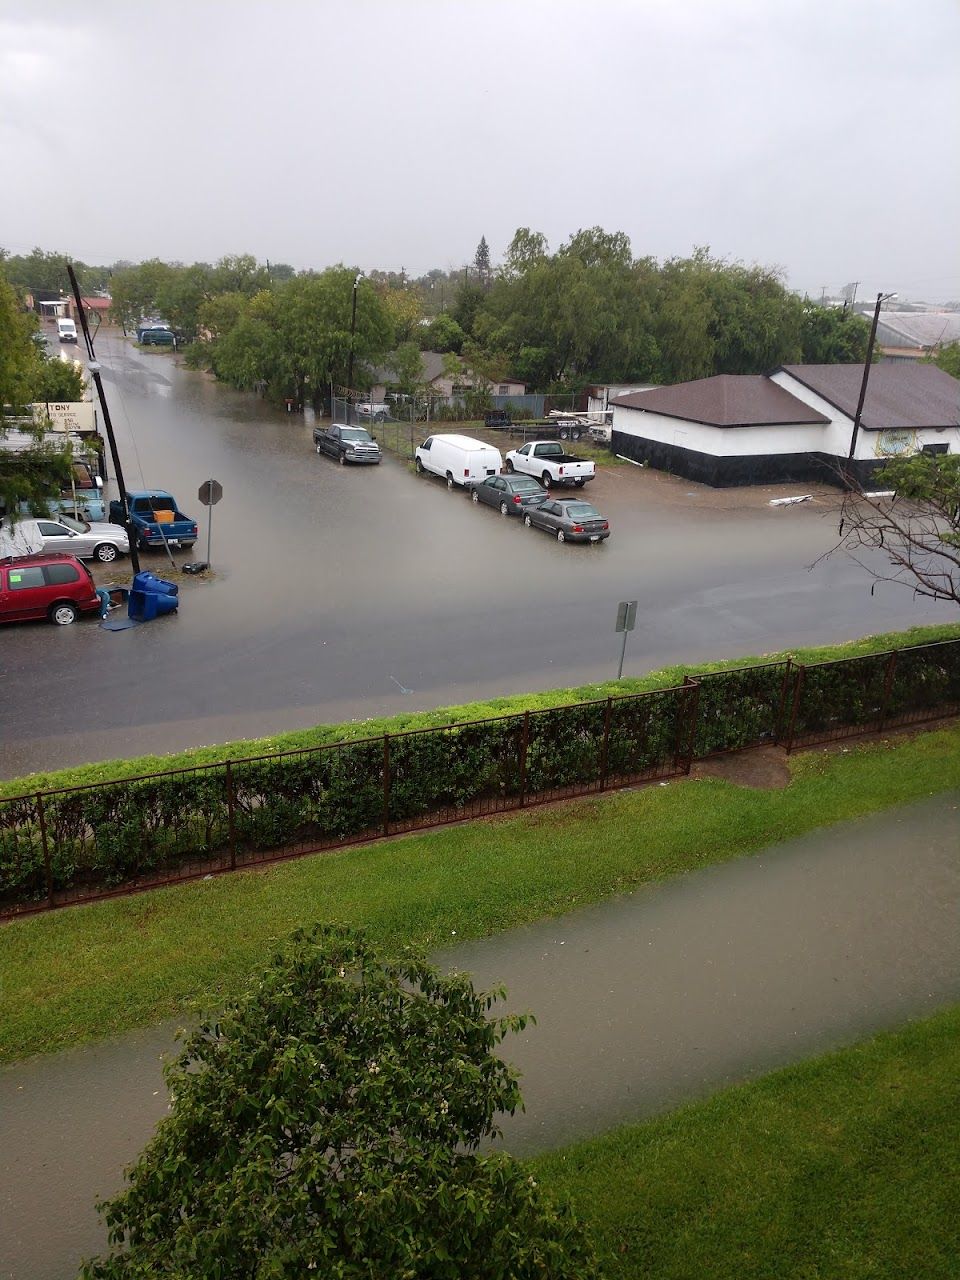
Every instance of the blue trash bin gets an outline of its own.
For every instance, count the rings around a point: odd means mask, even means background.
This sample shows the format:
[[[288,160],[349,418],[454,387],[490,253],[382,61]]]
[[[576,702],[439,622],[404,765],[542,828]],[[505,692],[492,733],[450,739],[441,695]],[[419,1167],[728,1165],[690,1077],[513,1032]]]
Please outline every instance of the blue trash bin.
[[[133,584],[133,589],[162,595],[173,596],[178,596],[178,585],[168,580],[162,579],[150,572],[142,571],[134,575]]]

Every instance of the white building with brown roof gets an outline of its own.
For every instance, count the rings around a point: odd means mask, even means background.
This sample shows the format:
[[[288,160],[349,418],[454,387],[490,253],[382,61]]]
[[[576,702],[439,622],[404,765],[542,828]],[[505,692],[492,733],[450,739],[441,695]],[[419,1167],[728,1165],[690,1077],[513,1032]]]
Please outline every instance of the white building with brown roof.
[[[814,480],[839,482],[841,464],[847,461],[864,368],[859,365],[787,365],[768,375],[724,375],[631,394],[613,400],[612,449],[618,454],[715,487]],[[871,369],[851,470],[862,483],[889,457],[916,451],[960,453],[960,382],[931,364],[875,364]]]

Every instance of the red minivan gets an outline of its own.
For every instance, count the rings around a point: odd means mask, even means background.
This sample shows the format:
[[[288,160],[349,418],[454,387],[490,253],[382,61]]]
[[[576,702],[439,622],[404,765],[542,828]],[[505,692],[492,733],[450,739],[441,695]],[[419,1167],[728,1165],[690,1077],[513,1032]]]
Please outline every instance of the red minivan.
[[[101,607],[92,576],[86,566],[73,555],[48,553],[0,559],[0,623],[44,618],[57,625],[67,625],[74,622],[80,613],[99,613]]]

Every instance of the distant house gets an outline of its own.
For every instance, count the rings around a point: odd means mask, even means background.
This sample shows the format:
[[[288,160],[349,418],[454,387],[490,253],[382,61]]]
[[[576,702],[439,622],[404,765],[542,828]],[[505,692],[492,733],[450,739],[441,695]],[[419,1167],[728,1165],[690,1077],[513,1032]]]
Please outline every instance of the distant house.
[[[896,361],[917,360],[935,353],[939,349],[960,340],[960,312],[888,312],[881,312],[877,329],[876,340],[882,361]]]
[[[98,296],[81,297],[81,301],[86,314],[99,314],[102,323],[109,323],[112,301],[109,296]]]
[[[420,383],[434,395],[450,400],[458,394],[476,389],[477,383],[476,377],[459,357],[452,357],[458,362],[460,371],[455,374],[447,372],[445,366],[451,362],[451,357],[439,352],[425,351],[420,354],[422,362]],[[522,381],[506,378],[489,384],[485,379],[482,386],[494,396],[523,395],[527,387]],[[396,372],[388,365],[374,370],[375,384],[372,391],[374,400],[382,399],[388,387],[396,381]]]
[[[839,481],[839,466],[847,459],[864,367],[855,365],[787,365],[768,375],[725,375],[629,394],[613,399],[612,449],[618,454],[716,487],[794,481]],[[880,364],[872,368],[851,471],[863,484],[888,457],[918,451],[960,453],[960,382],[931,364]]]

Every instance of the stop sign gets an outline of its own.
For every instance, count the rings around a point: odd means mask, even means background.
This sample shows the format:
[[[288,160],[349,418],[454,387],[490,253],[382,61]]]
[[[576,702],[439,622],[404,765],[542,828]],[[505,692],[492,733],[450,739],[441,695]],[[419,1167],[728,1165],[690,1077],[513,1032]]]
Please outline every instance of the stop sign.
[[[211,479],[203,482],[198,493],[198,499],[204,506],[212,506],[217,504],[221,499],[223,495],[223,490],[221,484],[215,480]]]

